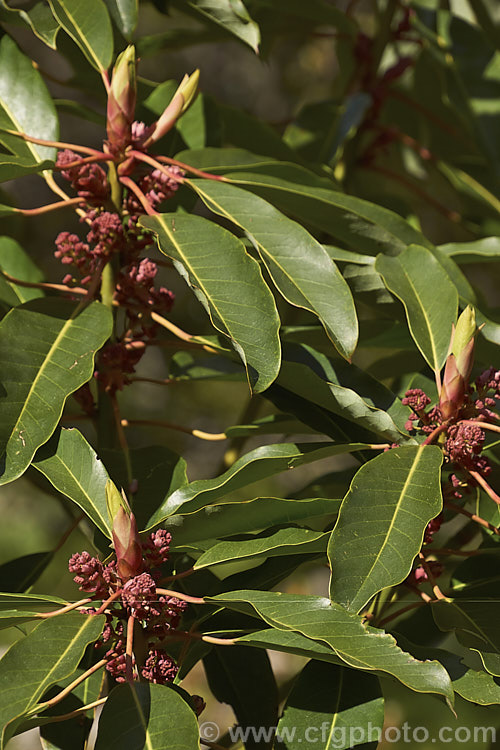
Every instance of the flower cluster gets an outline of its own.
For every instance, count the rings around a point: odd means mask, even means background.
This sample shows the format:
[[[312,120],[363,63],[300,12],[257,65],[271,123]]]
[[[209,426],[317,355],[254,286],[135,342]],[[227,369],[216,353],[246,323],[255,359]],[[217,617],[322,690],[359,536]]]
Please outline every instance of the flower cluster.
[[[485,440],[485,431],[481,425],[498,421],[498,416],[493,410],[497,405],[497,401],[500,397],[500,371],[490,367],[476,378],[474,386],[469,386],[463,396],[454,416],[445,420],[438,405],[429,408],[431,401],[422,389],[411,389],[406,392],[401,402],[411,408],[412,412],[406,424],[406,430],[414,432],[418,431],[428,435],[441,426],[443,435],[442,444],[447,462],[453,464],[456,470],[474,471],[485,477],[490,473],[491,468],[487,459],[481,455]],[[462,482],[453,474],[452,481],[457,489]]]
[[[158,272],[157,264],[148,257],[141,257],[141,253],[152,244],[152,237],[139,226],[138,221],[145,212],[145,207],[131,189],[123,188],[122,204],[118,213],[111,199],[108,179],[103,167],[90,162],[68,149],[59,152],[57,162],[62,178],[67,179],[82,201],[80,207],[81,221],[87,224],[88,230],[84,240],[73,232],[63,231],[57,237],[55,255],[70,271],[63,277],[63,284],[89,286],[94,278],[100,275],[106,263],[111,262],[116,270],[113,302],[126,311],[126,318],[123,335],[102,350],[98,363],[96,375],[105,390],[112,393],[128,384],[127,373],[133,373],[145,350],[145,344],[156,335],[157,327],[151,317],[151,311],[164,315],[172,309],[174,294],[164,286],[156,287],[154,282]],[[175,194],[182,172],[176,165],[169,168],[142,170],[136,179],[136,184],[151,208],[155,208]],[[128,170],[133,172],[133,161]]]
[[[177,672],[176,664],[163,647],[163,642],[171,631],[176,629],[187,606],[186,602],[174,596],[159,595],[156,589],[161,567],[168,559],[171,534],[161,528],[141,541],[142,561],[140,565],[142,571],[127,580],[120,575],[115,560],[105,564],[85,551],[73,554],[69,561],[69,570],[80,590],[92,595],[97,600],[114,598],[106,609],[106,623],[96,647],[106,646],[107,670],[119,683],[125,681],[127,659],[126,652],[126,624],[132,617],[136,629],[140,629],[140,641],[145,647],[145,655],[139,664],[134,655],[132,667],[135,679],[143,678],[155,683],[163,684],[174,679]],[[87,613],[96,613],[96,609],[86,609]]]

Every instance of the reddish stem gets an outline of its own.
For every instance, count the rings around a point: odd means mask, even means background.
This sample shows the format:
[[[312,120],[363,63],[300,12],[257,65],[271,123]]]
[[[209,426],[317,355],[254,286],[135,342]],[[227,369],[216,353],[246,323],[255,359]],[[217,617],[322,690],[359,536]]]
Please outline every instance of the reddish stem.
[[[179,431],[204,440],[211,441],[220,441],[228,439],[225,433],[211,433],[196,429],[192,429],[162,420],[132,419],[133,420],[122,419],[121,422],[122,427],[127,427],[131,425],[165,427],[163,428]]]
[[[166,168],[159,163],[156,159],[140,151],[133,150],[129,152],[132,157],[157,169],[171,179],[177,182],[182,183],[184,182],[183,177],[179,175],[173,174]]]
[[[456,512],[461,514],[467,517],[472,521],[482,526],[497,535],[500,535],[500,530],[492,524],[481,517],[468,511],[464,508],[463,508],[448,500],[444,501],[445,506]]]
[[[166,596],[170,597],[174,597],[192,604],[206,604],[205,600],[202,598],[189,596],[180,592],[161,588],[156,589],[157,594]]]
[[[108,606],[114,601],[119,598],[122,592],[121,587],[111,595],[107,600],[103,602],[101,606],[93,615],[99,615],[105,612]]]
[[[25,141],[39,145],[61,149],[68,149],[72,151],[88,154],[92,156],[100,156],[102,152],[92,148],[64,142],[45,140],[30,136],[24,133],[3,128],[0,128],[2,131],[14,136],[18,137]]]
[[[29,209],[20,209],[18,208],[12,209],[17,213],[27,216],[38,215],[50,212],[69,206],[85,203],[85,198],[79,197],[75,197],[69,199],[48,204],[37,208]]]
[[[133,647],[134,629],[135,619],[133,615],[130,615],[127,622],[126,656],[126,682],[132,683],[134,679],[133,670]]]
[[[473,426],[478,426],[483,429],[492,431],[493,432],[500,433],[500,426],[481,421],[469,420],[462,420],[461,424],[462,423],[469,424]]]
[[[487,481],[483,478],[479,472],[472,470],[467,470],[468,472],[484,490],[490,497],[493,500],[500,506],[500,497],[491,487]]]
[[[98,162],[103,161],[114,161],[115,159],[112,155],[102,152],[92,156],[86,157],[67,164],[61,165],[55,165],[53,170],[59,171],[63,171],[72,168],[81,166],[85,164],[89,164]]]
[[[423,442],[422,445],[430,445],[439,434],[447,429],[447,424],[441,424],[433,430]]]
[[[159,215],[152,207],[145,195],[139,187],[130,178],[122,175],[119,179],[122,184],[135,194],[138,199],[148,215],[154,216]]]
[[[426,559],[424,554],[420,551],[419,557],[421,564],[424,569],[427,576],[428,580],[431,585],[433,592],[437,599],[447,600],[447,598],[442,592],[437,584],[430,567]]]
[[[191,166],[185,163],[179,161],[173,158],[164,156],[158,156],[158,161],[164,162],[173,165],[177,166],[182,169],[195,175],[203,178],[218,181],[230,182],[230,180],[222,175],[217,175],[210,173],[204,171]]]
[[[383,619],[379,622],[375,624],[375,627],[381,628],[391,621],[397,618],[401,615],[407,612],[420,607],[425,606],[426,602],[420,601],[418,602],[414,602],[404,607],[389,615]]]
[[[38,613],[38,618],[43,619],[48,619],[68,612],[83,606],[86,604],[93,602],[90,598],[86,598],[69,604],[57,610],[46,613]]]

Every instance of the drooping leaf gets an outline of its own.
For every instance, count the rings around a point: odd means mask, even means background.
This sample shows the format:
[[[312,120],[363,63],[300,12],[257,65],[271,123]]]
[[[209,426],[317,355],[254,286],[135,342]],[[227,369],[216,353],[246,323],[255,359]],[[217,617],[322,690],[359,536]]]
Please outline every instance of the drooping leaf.
[[[100,71],[106,70],[111,64],[113,52],[113,35],[110,17],[106,6],[103,0],[58,0],[49,0],[50,6],[55,17],[63,28],[75,42],[93,67]]]
[[[106,5],[111,16],[116,25],[126,40],[130,40],[137,25],[138,17],[138,0],[105,0]]]
[[[15,278],[29,282],[40,282],[43,277],[42,273],[20,245],[13,239],[3,235],[0,239],[0,269]],[[13,307],[33,299],[45,296],[44,292],[39,289],[21,286],[9,281],[0,275],[0,301],[9,307]]]
[[[500,237],[491,236],[468,242],[449,243],[438,247],[439,251],[450,257],[457,258],[459,262],[479,262],[484,259],[490,261],[497,260],[500,256]]]
[[[327,189],[289,181],[285,178],[264,174],[229,172],[225,176],[238,185],[245,187],[270,202],[281,210],[345,243],[356,251],[374,255],[383,252],[389,255],[395,255],[411,243],[430,245],[423,235],[396,213],[376,204],[333,189]]]
[[[255,654],[241,646],[226,647],[220,646],[214,648],[204,657],[203,661],[210,689],[219,702],[227,703],[232,707],[239,726],[244,732],[247,727],[272,727],[277,725],[279,699],[277,686],[268,655],[263,651],[259,652],[258,657],[254,659]],[[250,732],[245,744],[245,750],[269,750],[273,740],[272,734],[267,740],[254,738]],[[257,690],[248,690],[250,684],[258,686]]]
[[[453,693],[449,676],[441,665],[434,661],[420,662],[398,648],[393,637],[380,630],[366,626],[358,615],[350,613],[341,606],[323,597],[319,597],[247,590],[227,592],[207,600],[247,614],[257,614],[273,628],[299,634],[330,648],[334,654],[348,666],[367,671],[386,672],[417,692],[438,693],[453,702]],[[246,641],[244,637],[239,639],[240,644]],[[312,651],[316,644],[311,644]]]
[[[4,35],[0,42],[0,66],[2,73],[0,80],[0,142],[10,150],[19,158],[18,171],[21,165],[36,165],[41,168],[40,163],[55,158],[55,148],[30,143],[17,136],[7,134],[6,129],[41,139],[55,141],[58,137],[58,121],[55,107],[41,75],[33,66],[30,59],[23,54],[9,36]],[[13,177],[17,176],[15,163],[13,163]],[[10,157],[6,157],[7,163]]]
[[[306,498],[299,500],[283,498],[269,498],[259,497],[252,500],[208,506],[199,512],[185,516],[171,516],[166,521],[166,527],[172,531],[174,545],[178,546],[208,539],[220,539],[237,534],[254,532],[284,523],[298,523],[325,517],[329,520],[337,514],[341,501],[337,499],[315,498]]]
[[[284,348],[284,358],[281,370],[276,384],[310,402],[344,418],[355,425],[396,443],[414,442],[403,429],[408,416],[407,410],[396,395],[367,373],[353,365],[338,359],[332,360],[308,346],[289,345]],[[281,407],[286,411],[286,404]]]
[[[148,527],[157,526],[170,516],[178,512],[185,514],[193,513],[205,507],[222,501],[226,498],[230,503],[230,493],[255,482],[294,467],[313,462],[322,458],[363,449],[364,444],[307,443],[303,444],[288,443],[263,446],[253,450],[239,459],[222,475],[214,479],[194,481],[176,491],[166,500],[149,520]]]
[[[4,484],[20,476],[28,466],[35,452],[52,434],[61,415],[66,397],[86,382],[92,376],[95,351],[103,345],[111,331],[111,315],[108,308],[96,301],[81,310],[71,302],[44,298],[31,301],[10,311],[0,323],[0,353],[3,407],[3,418],[0,430],[0,455],[4,461],[0,483]]]
[[[17,20],[16,16],[29,26],[35,35],[51,48],[55,49],[57,34],[60,28],[49,7],[43,2],[38,2],[28,11],[10,7],[5,0],[0,0],[0,19],[5,13],[5,20],[9,22],[13,22],[13,18]]]
[[[436,446],[408,446],[393,449],[376,457],[362,466],[355,476],[341,507],[336,525],[332,533],[328,553],[332,572],[330,592],[332,599],[354,612],[359,612],[379,590],[402,582],[409,574],[414,559],[421,547],[426,526],[442,509],[440,470],[443,459],[442,450]]]
[[[107,510],[105,489],[109,476],[103,464],[87,441],[77,429],[63,429],[55,433],[49,441],[38,450],[33,459],[33,466],[46,476],[53,486],[78,505],[95,524],[104,535],[111,539],[111,526]]]
[[[257,53],[260,40],[260,33],[258,25],[251,18],[242,0],[233,0],[229,3],[224,0],[180,0],[176,0],[176,4],[181,10],[187,5],[206,20],[219,26],[245,43]]]
[[[382,275],[387,286],[404,304],[410,331],[418,347],[431,368],[436,372],[441,369],[446,359],[449,345],[452,327],[456,320],[458,307],[458,294],[447,274],[431,252],[426,248],[412,244],[395,258],[380,255],[376,260],[375,267]]]
[[[174,750],[199,750],[200,746],[198,724],[195,713],[175,686],[144,683],[125,684],[117,685],[107,700],[99,720],[98,732],[94,750],[163,750],[168,747]]]
[[[286,217],[260,197],[223,182],[190,180],[190,184],[210,209],[243,229],[255,244],[277,288],[291,304],[305,309],[317,315],[329,336],[341,355],[348,360],[356,347],[358,332],[357,318],[351,293],[338,269],[319,242],[299,224]]]
[[[22,717],[40,701],[41,697],[51,686],[74,672],[87,645],[99,637],[105,620],[104,616],[86,616],[79,613],[70,612],[44,621],[28,635],[13,644],[0,662],[0,725],[3,729],[0,746],[3,750],[5,744],[14,733]]]
[[[165,214],[159,216],[143,218],[141,224],[156,233],[160,249],[173,260],[179,273],[183,276],[209,314],[215,327],[229,337],[247,369],[249,379],[256,391],[265,390],[275,379],[280,367],[279,320],[273,297],[264,281],[258,264],[247,254],[241,241],[221,227],[201,217]]]
[[[433,615],[439,628],[444,631],[454,631],[460,643],[469,648],[479,653],[485,669],[494,676],[500,677],[500,639],[497,626],[498,617],[500,613],[500,603],[493,599],[486,600],[476,599],[457,599],[438,602],[432,606]]]
[[[496,705],[500,704],[500,679],[485,672],[468,669],[462,676],[452,682],[454,691],[467,701],[481,705]]]
[[[329,534],[302,528],[289,527],[281,529],[269,535],[243,539],[236,541],[226,541],[217,543],[201,555],[195,563],[194,568],[199,569],[226,562],[252,558],[261,556],[266,557],[312,553],[325,552]]]
[[[299,750],[304,741],[313,742],[322,750],[333,748],[347,750],[362,743],[365,750],[373,750],[377,747],[378,741],[365,744],[378,730],[382,730],[384,719],[384,704],[379,681],[375,676],[347,668],[313,660],[308,663],[299,675],[286,702],[277,729],[277,735],[280,739],[283,747],[289,750]]]

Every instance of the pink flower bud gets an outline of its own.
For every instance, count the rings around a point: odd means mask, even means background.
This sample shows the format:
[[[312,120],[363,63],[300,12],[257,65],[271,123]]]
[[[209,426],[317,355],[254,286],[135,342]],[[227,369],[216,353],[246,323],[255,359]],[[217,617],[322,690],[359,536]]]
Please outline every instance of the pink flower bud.
[[[134,47],[130,45],[125,51],[120,54],[114,66],[110,90],[108,94],[107,111],[107,133],[110,146],[117,151],[123,150],[132,140],[132,124],[134,120],[136,101],[136,64]]]
[[[135,518],[133,513],[128,514],[122,506],[120,506],[113,520],[112,534],[114,547],[117,560],[117,571],[121,579],[124,581],[136,576],[142,571],[143,567],[142,549]]]

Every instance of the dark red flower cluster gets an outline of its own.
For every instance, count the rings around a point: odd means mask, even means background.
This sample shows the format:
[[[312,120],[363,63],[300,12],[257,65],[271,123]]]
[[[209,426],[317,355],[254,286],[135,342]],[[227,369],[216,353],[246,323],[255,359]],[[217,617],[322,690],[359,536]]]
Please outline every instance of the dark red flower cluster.
[[[112,261],[116,270],[114,300],[126,313],[123,336],[102,351],[98,363],[96,376],[106,391],[113,393],[129,382],[125,373],[133,373],[144,352],[147,341],[156,335],[157,327],[151,317],[152,311],[163,315],[171,311],[175,295],[165,287],[155,287],[155,280],[158,270],[156,263],[149,258],[140,258],[143,249],[152,246],[152,237],[139,226],[138,220],[146,211],[134,192],[124,188],[120,215],[113,206],[106,172],[97,163],[86,163],[83,158],[68,149],[59,152],[57,162],[61,174],[83,200],[81,206],[81,221],[90,226],[84,242],[77,234],[66,231],[57,235],[55,256],[66,266],[71,266],[74,270],[64,275],[63,284],[88,286],[95,275],[100,273],[107,262]],[[136,183],[153,209],[174,195],[183,171],[176,166],[150,170],[144,174],[143,165]]]
[[[161,529],[150,534],[141,544],[143,556],[142,572],[126,581],[121,580],[114,560],[105,565],[86,551],[72,555],[69,561],[69,569],[81,591],[89,593],[97,600],[107,600],[112,594],[119,595],[107,608],[106,623],[96,647],[107,646],[106,656],[109,660],[105,668],[119,682],[125,681],[126,663],[126,639],[125,624],[131,616],[141,630],[141,641],[146,644],[146,654],[141,665],[134,663],[134,675],[159,684],[173,681],[177,672],[177,666],[161,645],[170,631],[177,628],[187,604],[176,597],[157,595],[156,583],[160,575],[160,568],[169,559],[170,533]],[[92,614],[98,610],[90,608],[85,611]]]

